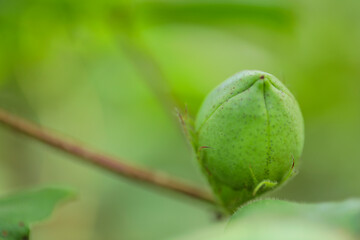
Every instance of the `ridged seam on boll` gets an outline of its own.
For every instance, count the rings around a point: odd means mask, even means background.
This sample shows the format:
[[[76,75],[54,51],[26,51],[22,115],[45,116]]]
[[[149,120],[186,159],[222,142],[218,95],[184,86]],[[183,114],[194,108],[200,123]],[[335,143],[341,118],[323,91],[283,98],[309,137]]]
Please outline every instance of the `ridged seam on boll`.
[[[217,111],[219,109],[230,100],[235,97],[236,97],[241,94],[247,91],[248,90],[257,83],[260,79],[259,77],[259,79],[254,81],[251,85],[244,90],[240,92],[239,92],[232,96],[227,99],[216,107],[213,112],[210,113],[207,118],[206,117],[203,123],[202,123],[197,131],[199,133],[200,133],[203,127],[208,121]]]
[[[196,120],[195,125],[195,129],[198,134],[206,123],[217,110],[224,104],[232,98],[246,91],[254,85],[257,81],[262,80],[260,76],[264,76],[271,84],[275,88],[281,92],[287,95],[291,98],[296,101],[293,95],[285,88],[281,87],[282,86],[276,82],[277,81],[281,82],[273,75],[265,72],[257,71],[254,74],[252,70],[248,70],[246,71],[240,72],[236,74],[230,78],[222,84],[215,88],[205,100],[202,105],[198,114],[198,118]],[[249,77],[254,77],[258,75],[258,78],[254,78],[252,82],[247,86],[243,89],[238,92],[236,92],[230,96],[227,94],[224,95],[229,97],[228,98],[217,104],[209,106],[206,110],[202,108],[207,105],[207,101],[211,98],[212,94],[214,94],[222,88],[226,88],[232,84],[236,84],[236,82]],[[204,118],[202,117],[203,113],[212,108],[214,108],[212,112]],[[271,80],[274,79],[276,81]]]
[[[266,154],[267,152],[266,160],[266,164],[265,175],[266,173],[268,180],[270,176],[270,171],[269,166],[271,162],[272,159],[271,154],[270,134],[270,122],[269,111],[266,99],[266,81],[267,79],[270,83],[270,78],[269,80],[266,76],[265,80],[263,77],[263,93],[265,109],[267,121],[267,149]]]
[[[266,132],[267,134],[266,139],[267,137],[266,146],[266,154],[267,154],[266,158],[267,166],[264,170],[267,171],[268,169],[269,162],[271,161],[270,150],[269,152],[270,142],[270,131],[269,127],[270,127],[268,110],[266,105],[265,88],[265,82],[270,82],[269,78],[263,75],[260,75],[258,79],[253,82],[249,87],[228,99],[216,108],[216,110],[205,120],[208,121],[214,116],[218,109],[219,109],[230,100],[235,97],[245,92],[251,88],[255,85],[260,82],[262,82],[262,97],[264,100],[264,106],[266,118]],[[236,187],[229,185],[226,181],[222,181],[220,177],[215,174],[211,173],[211,172],[207,167],[206,170],[207,174],[211,174],[213,178],[214,178],[221,183],[235,190],[240,190],[244,188],[242,187]],[[269,172],[266,172],[267,176],[269,176]],[[208,165],[204,161],[203,164]],[[249,175],[252,175],[251,171]],[[209,150],[211,150],[211,145],[210,148]]]
[[[244,87],[235,85],[239,83],[243,78],[242,84],[248,78],[257,76],[260,78],[259,72],[254,73],[253,71],[244,71],[238,73],[234,75],[224,82],[218,86],[210,93],[202,104],[202,105],[196,119],[195,126],[196,131],[199,132],[200,128],[204,125],[207,120],[219,107],[230,99],[244,92],[252,86],[259,79],[255,78]],[[231,89],[229,93],[227,91],[231,86],[234,91],[232,96]],[[210,111],[209,115],[202,116],[205,114],[202,114]],[[224,97],[223,101],[217,101]],[[238,88],[240,87],[240,89],[235,89]]]

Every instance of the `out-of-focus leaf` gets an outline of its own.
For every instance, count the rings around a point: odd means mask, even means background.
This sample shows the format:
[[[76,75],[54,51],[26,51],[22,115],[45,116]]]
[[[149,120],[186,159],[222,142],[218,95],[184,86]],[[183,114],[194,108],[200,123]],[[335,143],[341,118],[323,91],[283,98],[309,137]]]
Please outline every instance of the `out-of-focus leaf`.
[[[181,23],[190,24],[225,24],[252,23],[259,23],[269,25],[275,25],[281,27],[291,26],[294,21],[294,14],[291,7],[283,2],[271,1],[249,1],[245,0],[237,1],[223,1],[219,0],[213,1],[201,1],[149,1],[141,4],[139,7],[142,16],[147,17],[149,21],[155,24]]]
[[[335,203],[323,203],[311,204],[297,203],[278,200],[262,200],[254,202],[241,208],[235,213],[231,219],[230,224],[238,219],[242,219],[253,216],[259,216],[268,217],[273,216],[280,219],[291,218],[299,218],[313,222],[320,222],[334,227],[335,228],[340,228],[345,229],[360,236],[360,200],[354,199],[352,200],[347,200],[343,202]]]
[[[29,238],[30,228],[29,229],[30,224],[43,220],[50,216],[52,212],[58,203],[74,195],[71,191],[57,188],[47,188],[45,189],[22,192],[0,199],[0,239],[17,240],[24,240]]]
[[[351,232],[347,232],[340,228],[334,228],[320,222],[311,222],[301,218],[289,218],[291,219],[271,217],[273,218],[261,218],[255,217],[237,222],[226,230],[218,239],[223,240],[240,240],[244,239],[249,240],[322,240],[354,240],[358,239]]]
[[[324,239],[329,240],[354,240],[359,238],[360,234],[360,200],[349,200],[338,203],[303,204],[278,200],[260,200],[249,204],[239,209],[231,218],[228,225],[224,228],[222,232],[219,231],[219,225],[215,225],[208,229],[195,235],[191,235],[185,238],[181,238],[182,240],[203,239],[240,240],[244,239],[249,240],[286,240],[290,239],[295,240],[320,240]]]

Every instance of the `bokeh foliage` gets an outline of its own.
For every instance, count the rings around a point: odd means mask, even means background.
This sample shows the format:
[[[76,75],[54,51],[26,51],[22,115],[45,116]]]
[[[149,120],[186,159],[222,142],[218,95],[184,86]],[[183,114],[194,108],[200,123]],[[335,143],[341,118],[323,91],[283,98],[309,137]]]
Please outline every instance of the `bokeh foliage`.
[[[178,239],[186,240],[199,239],[208,239],[235,240],[242,239],[261,240],[265,239],[274,240],[281,240],[292,239],[296,240],[307,239],[311,240],[322,239],[331,239],[335,240],[339,239],[354,240],[359,238],[360,230],[359,224],[360,218],[360,203],[358,199],[353,199],[340,202],[326,202],[313,204],[297,203],[280,200],[270,199],[253,201],[238,209],[238,211],[232,216],[227,224],[215,224],[207,229],[199,231],[195,233]]]
[[[0,106],[41,124],[83,140],[93,147],[122,157],[134,163],[162,170],[206,186],[171,110],[163,107],[175,102],[182,107],[186,104],[191,114],[195,114],[203,98],[212,88],[236,72],[246,69],[257,69],[272,73],[284,82],[297,98],[305,116],[306,138],[302,169],[296,179],[272,195],[296,201],[327,201],[360,196],[360,190],[355,183],[359,181],[360,151],[358,144],[360,140],[360,98],[358,77],[360,73],[360,19],[358,15],[360,4],[357,0],[331,1],[320,0],[276,1],[257,0],[253,1],[195,1],[47,0],[1,0],[0,5]],[[0,192],[4,193],[14,189],[48,183],[66,184],[79,190],[80,199],[59,213],[49,222],[35,228],[34,239],[114,239],[164,239],[208,225],[212,220],[211,211],[197,202],[180,201],[157,194],[119,179],[114,176],[76,162],[73,158],[12,133],[0,127]]]

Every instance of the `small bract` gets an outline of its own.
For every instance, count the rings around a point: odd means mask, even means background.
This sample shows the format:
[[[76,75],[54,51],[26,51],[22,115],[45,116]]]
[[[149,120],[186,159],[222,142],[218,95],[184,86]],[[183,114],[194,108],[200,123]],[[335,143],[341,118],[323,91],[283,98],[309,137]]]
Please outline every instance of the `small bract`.
[[[304,138],[304,127],[303,118],[297,101],[287,88],[273,75],[259,71],[244,71],[234,75],[217,87],[207,96],[198,113],[195,123],[195,138],[194,143],[200,165],[220,203],[230,212],[235,211],[238,206],[263,193],[278,186],[292,176],[296,167],[303,148]]]

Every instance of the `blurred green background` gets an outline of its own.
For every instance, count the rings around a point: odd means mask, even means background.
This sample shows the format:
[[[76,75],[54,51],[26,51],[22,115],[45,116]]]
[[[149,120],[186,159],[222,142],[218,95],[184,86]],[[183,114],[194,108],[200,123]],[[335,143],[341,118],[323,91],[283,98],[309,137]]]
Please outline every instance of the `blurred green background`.
[[[360,2],[355,0],[303,0],[295,1],[237,0],[188,1],[132,0],[0,0],[0,106],[25,118],[82,141],[96,149],[121,157],[132,163],[163,171],[207,187],[175,118],[174,105],[187,106],[191,114],[195,114],[205,95],[218,84],[236,72],[247,69],[257,69],[272,73],[284,82],[297,98],[302,109],[306,127],[306,139],[301,171],[290,183],[270,196],[303,202],[331,201],[360,196],[360,189],[357,184],[360,180],[360,14]],[[152,240],[165,239],[193,231],[214,222],[212,210],[198,202],[155,192],[79,162],[73,157],[61,153],[8,130],[0,126],[0,193],[3,194],[25,188],[47,185],[67,185],[79,191],[78,200],[56,211],[52,219],[35,227],[32,239],[68,239],[87,240],[91,239]]]

